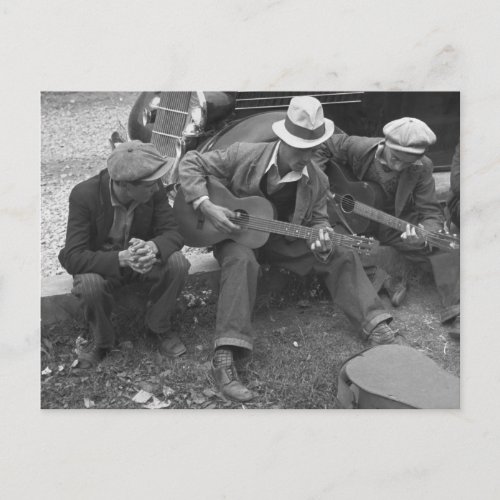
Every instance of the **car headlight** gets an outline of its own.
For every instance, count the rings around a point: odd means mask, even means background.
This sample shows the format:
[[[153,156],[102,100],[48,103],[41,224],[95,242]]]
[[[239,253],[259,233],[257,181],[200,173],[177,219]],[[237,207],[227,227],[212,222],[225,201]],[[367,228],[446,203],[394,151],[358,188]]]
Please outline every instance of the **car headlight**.
[[[203,132],[207,121],[207,109],[206,100],[203,92],[192,92],[188,112],[188,119],[182,135],[188,137],[198,136]]]

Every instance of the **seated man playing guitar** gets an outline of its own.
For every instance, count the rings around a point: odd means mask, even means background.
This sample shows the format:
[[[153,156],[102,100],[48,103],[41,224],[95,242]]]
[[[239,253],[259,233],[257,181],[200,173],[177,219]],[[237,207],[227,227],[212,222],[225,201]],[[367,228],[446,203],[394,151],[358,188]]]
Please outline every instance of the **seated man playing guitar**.
[[[425,155],[426,149],[436,141],[435,135],[425,123],[415,118],[404,117],[386,124],[383,129],[385,138],[356,137],[343,134],[334,135],[320,146],[315,153],[314,162],[329,175],[331,190],[340,201],[340,207],[345,214],[351,212],[380,223],[373,232],[381,243],[393,246],[409,260],[432,270],[443,307],[440,316],[443,323],[452,323],[451,336],[459,339],[459,240],[444,232],[444,215],[436,196],[432,161]],[[355,200],[353,195],[345,193],[347,184],[358,184],[364,188],[376,190],[379,194],[372,199],[377,200],[379,211]],[[342,172],[353,175],[356,180],[364,182],[349,183]]]
[[[307,96],[292,98],[285,120],[273,123],[273,130],[280,140],[276,142],[255,144],[235,143],[225,150],[217,150],[201,154],[193,150],[186,154],[179,164],[180,183],[185,199],[219,231],[228,237],[215,246],[214,253],[221,267],[221,283],[216,320],[215,351],[212,363],[212,375],[221,392],[231,400],[246,401],[255,397],[240,381],[234,365],[234,356],[245,354],[253,349],[251,317],[255,301],[259,266],[255,250],[230,238],[243,231],[234,212],[227,208],[213,203],[209,196],[207,177],[216,178],[237,197],[259,196],[270,200],[275,206],[278,221],[290,221],[294,224],[318,229],[309,241],[274,234],[259,251],[259,257],[271,264],[281,266],[301,275],[314,271],[322,274],[330,294],[349,319],[359,326],[371,344],[396,343],[396,332],[388,325],[392,318],[386,311],[364,271],[358,256],[354,252],[330,244],[335,236],[329,222],[326,208],[328,180],[324,173],[310,162],[313,149],[332,135],[334,128],[333,122],[324,118],[322,106],[317,99]]]

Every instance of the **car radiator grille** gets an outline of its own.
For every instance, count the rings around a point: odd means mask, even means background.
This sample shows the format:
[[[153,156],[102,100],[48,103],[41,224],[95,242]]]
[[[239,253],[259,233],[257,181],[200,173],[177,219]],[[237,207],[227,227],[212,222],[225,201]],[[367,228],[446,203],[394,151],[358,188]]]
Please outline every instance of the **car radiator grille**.
[[[162,92],[160,96],[160,101],[156,109],[156,117],[152,133],[151,142],[155,145],[162,155],[169,157],[176,157],[176,144],[181,137],[188,119],[188,111],[192,92]]]

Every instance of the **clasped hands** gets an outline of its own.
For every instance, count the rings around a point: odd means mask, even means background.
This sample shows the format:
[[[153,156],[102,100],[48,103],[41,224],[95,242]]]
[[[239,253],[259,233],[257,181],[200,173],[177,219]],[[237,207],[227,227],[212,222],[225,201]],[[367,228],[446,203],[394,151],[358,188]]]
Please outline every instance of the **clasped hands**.
[[[144,274],[150,271],[153,266],[159,260],[155,257],[159,250],[153,241],[145,241],[137,238],[133,238],[129,241],[129,245],[128,249],[119,252],[120,267],[129,267],[134,271],[141,274]]]

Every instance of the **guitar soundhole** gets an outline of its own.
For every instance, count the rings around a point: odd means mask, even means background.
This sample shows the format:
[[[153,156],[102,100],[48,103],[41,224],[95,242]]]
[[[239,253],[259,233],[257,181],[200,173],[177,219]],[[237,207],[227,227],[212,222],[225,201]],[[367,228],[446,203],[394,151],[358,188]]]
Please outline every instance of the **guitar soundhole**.
[[[354,206],[354,197],[348,194],[342,196],[341,205],[340,203],[341,208],[344,213],[349,213],[353,212]]]
[[[249,221],[249,216],[247,212],[243,210],[239,209],[235,210],[236,216],[231,221],[243,228],[247,228]]]

